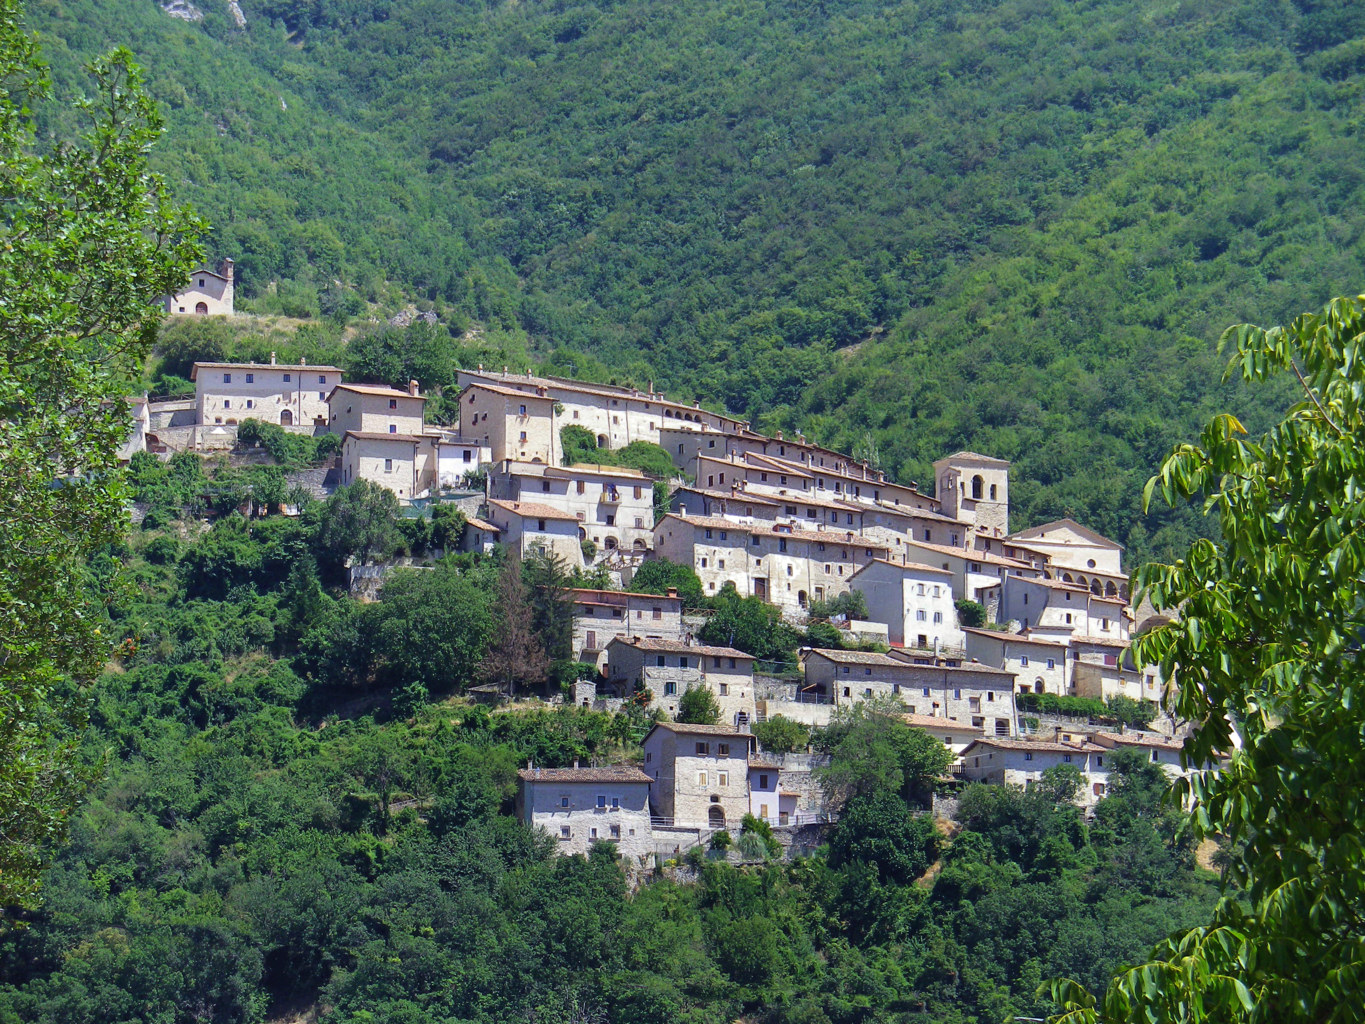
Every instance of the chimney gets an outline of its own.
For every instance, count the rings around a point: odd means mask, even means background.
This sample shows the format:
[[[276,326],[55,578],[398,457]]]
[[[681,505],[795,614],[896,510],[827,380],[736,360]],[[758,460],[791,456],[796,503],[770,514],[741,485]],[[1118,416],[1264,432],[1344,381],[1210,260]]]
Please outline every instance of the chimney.
[[[270,355],[270,359],[269,361],[272,366],[276,364],[276,351],[271,351]]]
[[[779,441],[783,441],[783,432],[779,429],[776,436]]]
[[[666,595],[670,598],[678,598],[678,591],[676,587],[667,587],[666,590]]]
[[[680,504],[679,509],[679,514],[685,517],[687,514],[687,506],[684,504]]]
[[[654,384],[653,380],[649,380],[649,393],[652,397],[654,394]]]
[[[504,365],[503,371],[503,375],[504,377],[508,375],[508,366]]]
[[[573,763],[573,767],[576,771],[579,767],[579,761],[576,757]]]
[[[529,770],[533,769],[533,759],[528,757],[527,765],[527,769]]]
[[[224,258],[221,262],[218,272],[230,282],[234,280],[234,261],[230,258]]]
[[[419,396],[419,385],[417,380],[410,380],[408,384],[408,391],[409,395],[415,397]]]
[[[306,366],[306,358],[300,356],[299,365],[302,366]]]

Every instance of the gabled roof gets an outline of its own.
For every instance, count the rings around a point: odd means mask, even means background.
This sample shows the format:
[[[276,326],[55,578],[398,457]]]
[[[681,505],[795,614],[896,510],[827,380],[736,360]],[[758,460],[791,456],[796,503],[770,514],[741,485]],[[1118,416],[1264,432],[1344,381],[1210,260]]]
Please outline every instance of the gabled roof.
[[[894,659],[886,654],[874,652],[867,652],[814,648],[807,653],[806,657],[823,657],[830,661],[840,664],[853,664],[869,666],[890,667],[899,669],[910,667],[905,662]]]
[[[675,601],[679,602],[683,599],[677,595],[665,595],[642,592],[620,591],[586,588],[569,588],[569,593],[574,594],[581,603],[591,603],[591,595],[605,595],[613,597],[629,598],[634,597],[665,601]]]
[[[1183,751],[1183,743],[1162,735],[1142,733],[1135,734],[1127,733],[1120,734],[1104,733],[1096,733],[1091,736],[1092,742],[1105,747],[1132,747],[1149,749],[1153,748],[1171,751]]]
[[[954,575],[951,570],[947,570],[916,562],[899,563],[888,559],[874,558],[850,575],[849,580],[878,564],[890,567],[907,573],[912,572],[930,573],[936,575],[950,577]]]
[[[984,726],[977,726],[940,716],[930,716],[908,713],[900,716],[903,721],[908,725],[919,728],[957,731],[962,732],[984,733]]]
[[[697,735],[739,737],[748,740],[752,738],[752,734],[740,731],[730,726],[716,725],[691,724],[676,722],[656,722],[642,742],[647,741],[654,731],[661,729],[683,735]]]
[[[964,633],[979,635],[986,638],[1000,640],[1006,642],[1040,645],[1064,648],[1068,645],[1059,641],[1035,638],[1026,634],[992,630],[964,626],[960,627]]]
[[[328,402],[339,391],[345,391],[369,396],[389,398],[403,398],[426,402],[426,396],[412,394],[405,390],[387,386],[338,383],[328,397]]]
[[[522,769],[517,772],[520,779],[527,782],[541,782],[561,784],[572,783],[630,783],[651,784],[654,780],[637,767],[625,765],[579,768],[542,768]]]
[[[529,502],[513,502],[494,499],[488,499],[488,506],[497,508],[524,519],[539,519],[578,522],[577,516],[544,504]]]
[[[754,656],[733,648],[717,646],[691,645],[678,641],[639,637],[615,637],[609,642],[608,647],[618,644],[645,652],[660,653],[695,654],[699,656],[736,658],[751,661],[756,660]]]
[[[526,391],[500,386],[479,380],[473,381],[460,391],[459,395],[463,396],[469,389],[475,387],[508,397],[517,397],[550,402],[555,401],[548,396],[530,391]]]
[[[367,441],[386,441],[411,443],[437,440],[433,435],[417,435],[401,433],[366,431],[352,431],[348,430],[344,438],[354,438]]]
[[[681,484],[673,491],[675,495],[682,492],[699,494],[716,500],[748,502],[776,507],[782,504],[781,500],[773,497],[740,490],[722,491],[691,484]]]
[[[996,748],[994,749],[1055,753],[1105,753],[1107,748],[1089,742],[1071,743],[1037,740],[1026,740],[998,737],[986,737],[972,742],[962,753],[964,759],[976,746]]]
[[[258,363],[203,362],[195,362],[191,369],[190,380],[195,381],[200,368],[211,369],[239,370],[243,372],[257,372],[270,370],[330,373],[343,373],[340,368],[328,365]]]
[[[1006,540],[1020,539],[1037,541],[1046,531],[1059,527],[1068,527],[1092,542],[1100,546],[1105,546],[1122,551],[1124,546],[1088,528],[1069,518],[1058,520],[1025,529],[1007,537]]]
[[[963,450],[935,461],[933,465],[937,467],[943,464],[956,461],[973,461],[1002,466],[1010,466],[1009,461],[969,451]]]
[[[971,561],[1001,565],[1011,568],[1034,569],[1032,563],[998,555],[992,552],[943,545],[911,538],[905,541],[906,545],[965,559]]]

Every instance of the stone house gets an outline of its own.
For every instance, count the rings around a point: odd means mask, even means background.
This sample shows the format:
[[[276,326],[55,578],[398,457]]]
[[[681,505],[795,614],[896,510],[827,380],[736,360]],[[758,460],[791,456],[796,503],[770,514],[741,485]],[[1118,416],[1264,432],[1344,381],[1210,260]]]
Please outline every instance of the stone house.
[[[482,383],[470,383],[458,395],[459,417],[458,436],[489,450],[489,458],[496,463],[509,460],[557,465],[561,460],[562,451],[554,421],[554,400],[541,389],[523,391]]]
[[[967,780],[1028,788],[1037,783],[1046,769],[1063,764],[1071,765],[1081,772],[1084,784],[1076,803],[1088,807],[1103,797],[1106,791],[1109,772],[1104,760],[1109,748],[1085,741],[1070,743],[989,737],[972,742],[961,754],[962,776]]]
[[[1043,636],[964,627],[967,658],[1016,673],[1020,692],[1047,693],[1058,695],[1073,695],[1077,693],[1073,679],[1071,651],[1066,641]]]
[[[467,518],[460,544],[460,551],[467,552],[491,553],[500,541],[501,531],[496,525],[480,518],[471,516]]]
[[[287,427],[326,427],[330,416],[326,398],[342,380],[342,369],[327,365],[277,364],[272,353],[270,364],[195,362],[191,370],[191,378],[196,384],[196,414],[198,424],[235,425],[246,419],[255,419]]]
[[[940,544],[915,538],[906,542],[902,558],[907,561],[916,561],[952,572],[954,600],[975,600],[990,609],[998,600],[992,588],[999,588],[1005,578],[1033,577],[1038,573],[1031,563],[984,551],[958,546],[959,536],[955,531],[949,534],[954,544]]]
[[[234,260],[224,258],[216,271],[202,268],[192,273],[186,289],[162,300],[166,312],[171,315],[234,315]]]
[[[959,625],[953,596],[951,571],[915,562],[897,562],[877,558],[859,568],[850,579],[850,588],[864,595],[870,621],[887,624],[890,645],[933,650],[950,650],[961,654],[964,647],[964,634]]]
[[[783,769],[780,763],[757,757],[750,759],[748,767],[749,813],[773,826],[785,826],[791,823],[796,815],[800,793],[783,790],[782,783]]]
[[[345,486],[362,479],[389,489],[405,501],[424,495],[430,491],[436,468],[438,438],[430,435],[363,431],[347,431],[343,439],[341,455],[341,484]]]
[[[424,407],[427,399],[419,393],[417,381],[410,381],[407,390],[381,386],[339,383],[328,396],[329,422],[330,432],[344,436],[347,432],[421,435],[427,432],[424,422]]]
[[[599,672],[604,672],[607,664],[607,647],[612,639],[639,637],[650,639],[682,641],[684,637],[682,618],[682,602],[674,588],[667,595],[577,588],[568,591],[573,604],[573,649],[579,661],[595,665]]]
[[[983,530],[989,535],[1003,538],[1008,534],[1008,508],[1009,462],[968,451],[962,451],[934,462],[938,498],[944,515]]]
[[[594,842],[612,842],[626,862],[653,853],[649,795],[652,779],[637,767],[623,766],[581,768],[576,765],[572,768],[529,768],[518,771],[519,784],[515,807],[516,817],[529,826],[542,828],[557,841],[559,855],[588,854]]]
[[[732,417],[702,409],[698,403],[690,404],[669,400],[651,385],[645,390],[630,387],[591,383],[561,378],[488,371],[481,367],[476,370],[461,369],[458,374],[459,387],[478,384],[526,392],[542,391],[563,410],[556,418],[556,428],[569,425],[581,426],[593,434],[599,448],[617,449],[639,440],[659,444],[661,430],[675,426],[729,432],[743,429],[747,424]],[[506,457],[495,453],[494,459]]]
[[[650,706],[659,708],[671,715],[677,715],[679,698],[692,687],[707,688],[715,696],[722,712],[722,721],[732,728],[747,728],[754,718],[755,702],[753,683],[754,657],[734,648],[687,644],[677,640],[659,639],[637,635],[623,638],[614,637],[607,643],[605,676],[623,696],[642,688],[652,693]]]
[[[729,726],[694,725],[671,722],[655,723],[642,742],[645,757],[644,772],[651,778],[650,801],[652,813],[669,825],[683,825],[711,829],[736,828],[750,808],[748,777],[749,758],[754,748],[753,736]]]
[[[815,694],[831,696],[836,706],[879,696],[897,696],[910,714],[939,717],[981,728],[989,735],[1012,736],[1018,731],[1013,696],[1015,673],[979,664],[917,664],[909,654],[822,650],[805,651],[801,657],[807,689]]]
[[[726,490],[712,490],[697,485],[681,484],[672,489],[669,499],[669,511],[684,517],[724,518],[748,525],[774,525],[782,506],[780,500],[734,488]]]
[[[1010,575],[1001,587],[997,620],[1021,623],[1021,629],[1049,633],[1059,638],[1091,634],[1090,621],[1091,594],[1086,588],[1052,579],[1020,577]]]
[[[469,477],[484,470],[490,461],[490,451],[478,441],[443,432],[437,444],[437,487],[454,489],[465,485]]]
[[[591,541],[602,551],[622,551],[643,557],[651,547],[653,536],[653,481],[642,473],[631,468],[583,464],[564,467],[542,463],[501,461],[489,468],[488,497],[506,501],[528,501],[557,508],[578,520],[580,538]]]
[[[1070,519],[1063,519],[1013,533],[1008,539],[1014,546],[1031,551],[1046,558],[1052,576],[1066,583],[1075,582],[1097,594],[1127,599],[1128,577],[1122,570],[1123,546]]]
[[[581,567],[583,562],[577,517],[554,507],[534,502],[508,502],[491,499],[487,502],[489,522],[498,530],[499,540],[523,559],[539,554],[558,554],[569,568]]]

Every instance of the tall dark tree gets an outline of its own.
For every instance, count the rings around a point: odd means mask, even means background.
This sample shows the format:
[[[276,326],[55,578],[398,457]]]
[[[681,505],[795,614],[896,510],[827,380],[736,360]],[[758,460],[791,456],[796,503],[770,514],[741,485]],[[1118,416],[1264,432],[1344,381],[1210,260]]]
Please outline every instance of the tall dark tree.
[[[542,639],[535,626],[535,608],[524,580],[520,561],[509,557],[499,574],[496,601],[496,624],[492,641],[478,671],[479,681],[496,685],[509,695],[521,688],[541,687],[548,678],[549,662]]]

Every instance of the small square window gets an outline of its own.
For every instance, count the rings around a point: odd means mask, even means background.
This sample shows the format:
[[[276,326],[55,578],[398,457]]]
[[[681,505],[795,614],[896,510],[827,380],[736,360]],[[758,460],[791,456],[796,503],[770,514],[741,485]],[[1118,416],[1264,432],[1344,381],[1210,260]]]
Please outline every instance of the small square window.
[[[560,797],[560,806],[564,808],[568,808],[570,802],[569,797],[566,795]]]
[[[283,382],[287,383],[291,382],[291,374],[286,372],[283,376]]]
[[[247,373],[245,376],[246,383],[254,383],[254,373]]]
[[[724,757],[728,757],[730,753],[730,747],[728,743],[718,743],[718,756]]]

